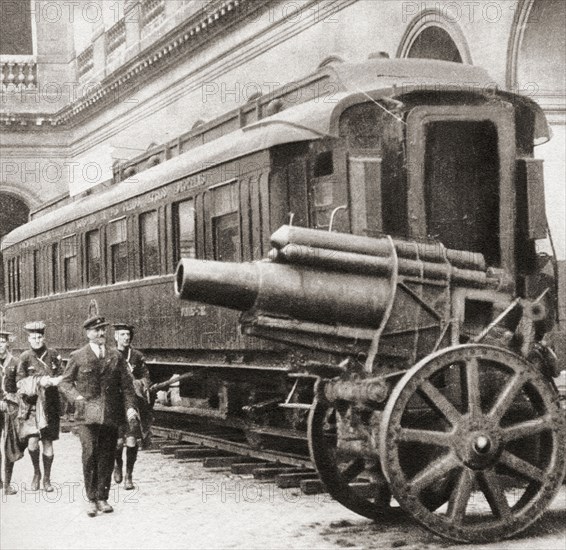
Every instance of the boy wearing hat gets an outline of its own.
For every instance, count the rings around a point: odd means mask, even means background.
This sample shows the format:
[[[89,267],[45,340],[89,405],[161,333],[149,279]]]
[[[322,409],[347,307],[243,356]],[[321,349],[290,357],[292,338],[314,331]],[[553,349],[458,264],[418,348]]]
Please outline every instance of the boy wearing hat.
[[[87,515],[93,518],[99,512],[109,513],[113,511],[112,506],[107,502],[109,494],[119,427],[127,421],[139,420],[139,416],[135,408],[135,394],[131,376],[122,354],[115,349],[106,349],[106,329],[108,324],[102,316],[88,318],[83,325],[88,342],[85,346],[73,352],[65,369],[60,387],[67,398],[75,404],[75,420],[81,423],[77,430],[81,442],[83,470],[86,493],[89,500]]]
[[[116,450],[114,473],[114,481],[118,484],[122,482],[123,454],[124,441],[126,446],[126,473],[124,485],[125,490],[133,490],[134,486],[132,478],[138,450],[138,438],[140,434],[143,441],[149,433],[152,418],[151,405],[151,399],[149,391],[150,381],[149,372],[143,354],[131,346],[134,330],[134,326],[124,323],[115,323],[114,328],[114,337],[116,344],[116,348],[123,356],[133,380],[136,397],[137,408],[141,418],[141,435],[138,430],[132,430],[128,423],[120,426],[118,444]]]
[[[18,363],[16,358],[12,355],[9,349],[9,337],[12,335],[8,332],[1,330],[0,333],[0,459],[1,463],[0,472],[0,485],[2,485],[5,495],[12,495],[17,493],[16,488],[11,485],[11,480],[15,456],[10,456],[9,445],[17,445],[19,442],[9,439],[15,433],[12,429],[12,423],[16,422],[17,410],[17,399],[15,395],[17,390],[16,383],[16,372]]]
[[[43,487],[46,492],[53,492],[55,488],[51,484],[51,470],[54,457],[53,441],[59,440],[60,418],[60,406],[59,393],[56,385],[60,382],[61,368],[61,357],[57,351],[46,346],[45,339],[46,324],[41,321],[36,321],[25,324],[24,328],[27,332],[30,349],[23,352],[19,359],[16,378],[19,393],[23,397],[19,415],[20,419],[20,439],[27,439],[27,446],[34,470],[34,474],[31,485],[31,491],[39,490],[41,478],[39,441],[42,443],[42,460],[44,469],[43,482]]]

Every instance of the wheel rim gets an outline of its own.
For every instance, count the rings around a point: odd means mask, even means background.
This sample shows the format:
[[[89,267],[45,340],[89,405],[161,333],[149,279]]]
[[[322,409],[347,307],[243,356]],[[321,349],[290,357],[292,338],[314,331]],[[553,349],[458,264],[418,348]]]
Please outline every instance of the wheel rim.
[[[545,510],[559,490],[564,472],[564,415],[559,406],[557,393],[552,384],[524,360],[509,352],[492,346],[466,345],[443,350],[424,359],[407,373],[396,386],[385,408],[380,433],[380,452],[382,468],[393,494],[402,507],[433,532],[458,541],[485,542],[512,536],[532,524]],[[442,498],[429,500],[431,490],[442,486]]]
[[[336,451],[336,410],[316,400],[309,414],[308,429],[309,450],[311,458],[317,469],[320,478],[329,493],[333,498],[352,511],[371,519],[377,519],[389,509],[390,493],[378,460],[361,457],[353,457],[341,459]],[[360,493],[359,484],[364,481],[369,481],[372,490],[371,497]]]

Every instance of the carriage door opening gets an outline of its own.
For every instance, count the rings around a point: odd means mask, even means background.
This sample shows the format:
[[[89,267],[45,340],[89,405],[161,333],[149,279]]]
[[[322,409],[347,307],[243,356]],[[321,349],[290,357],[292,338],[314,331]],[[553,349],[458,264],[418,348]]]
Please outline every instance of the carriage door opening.
[[[332,230],[347,233],[351,232],[350,221],[350,203],[348,193],[347,176],[345,172],[346,162],[346,154],[344,150],[337,147],[328,149],[323,145],[315,143],[311,146],[311,157],[309,179],[309,208],[310,226],[317,229],[328,230],[332,224]]]
[[[410,239],[434,239],[449,248],[483,254],[488,266],[504,269],[513,278],[515,274],[515,248],[516,219],[515,206],[516,187],[515,176],[516,154],[514,109],[509,103],[495,101],[488,104],[421,105],[413,108],[407,116],[406,135],[407,199]]]
[[[439,121],[426,124],[425,136],[426,142],[424,158],[424,189],[426,226],[427,236],[439,241],[449,248],[483,253],[488,265],[495,266],[500,265],[499,214],[500,210],[499,181],[499,158],[496,127],[491,121]]]

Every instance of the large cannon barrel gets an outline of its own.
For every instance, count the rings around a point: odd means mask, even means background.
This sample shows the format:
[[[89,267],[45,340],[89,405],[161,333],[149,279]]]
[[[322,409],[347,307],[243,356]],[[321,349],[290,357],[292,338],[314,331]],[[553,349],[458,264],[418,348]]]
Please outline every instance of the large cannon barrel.
[[[337,323],[363,327],[378,327],[393,292],[389,278],[327,271],[310,267],[268,262],[236,263],[182,259],[177,269],[175,287],[178,298],[245,311],[252,309],[302,320],[332,324]]]
[[[313,266],[325,269],[372,275],[390,276],[394,268],[394,263],[390,256],[374,256],[337,250],[326,249],[294,244],[288,244],[280,249],[273,248],[268,255],[272,261],[285,262],[297,265]],[[499,281],[489,281],[486,271],[457,268],[447,261],[430,261],[414,260],[403,257],[398,257],[398,270],[401,275],[412,276],[421,276],[432,279],[445,280],[449,279],[455,284],[479,287],[484,287],[492,283],[496,286]]]
[[[394,297],[398,280],[407,278],[419,281],[434,281],[433,285],[462,286],[478,288],[499,288],[503,282],[503,275],[487,270],[482,254],[448,249],[440,245],[382,238],[375,238],[328,232],[298,227],[283,226],[272,235],[271,242],[274,248],[269,255],[271,261],[232,263],[183,259],[179,264],[176,277],[176,293],[181,298],[234,309],[333,325],[348,325],[354,327],[377,328]]]
[[[458,268],[476,270],[486,270],[485,260],[482,254],[468,251],[455,250],[446,248],[440,243],[427,243],[397,239],[390,239],[386,237],[377,238],[325,231],[302,227],[284,225],[271,235],[271,244],[277,249],[282,249],[289,245],[308,247],[379,257],[389,256],[392,242],[400,259],[415,260],[433,263],[442,262],[448,262]]]

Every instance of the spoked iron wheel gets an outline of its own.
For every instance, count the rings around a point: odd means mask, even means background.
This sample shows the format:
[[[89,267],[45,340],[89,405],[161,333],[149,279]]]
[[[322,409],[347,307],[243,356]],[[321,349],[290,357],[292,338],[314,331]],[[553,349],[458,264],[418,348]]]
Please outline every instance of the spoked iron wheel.
[[[371,519],[377,519],[389,510],[390,493],[379,463],[379,459],[367,459],[363,457],[341,457],[337,451],[337,410],[316,400],[309,414],[308,431],[308,437],[310,456],[316,467],[320,478],[329,493],[333,498],[352,511]]]
[[[523,359],[505,350],[486,345],[463,345],[438,352],[422,360],[401,379],[390,396],[384,412],[380,434],[380,451],[382,467],[394,496],[403,508],[431,531],[457,541],[486,542],[509,537],[521,531],[538,519],[558,492],[564,475],[565,449],[566,442],[564,420],[554,385]],[[443,498],[430,499],[430,493],[443,486]]]

